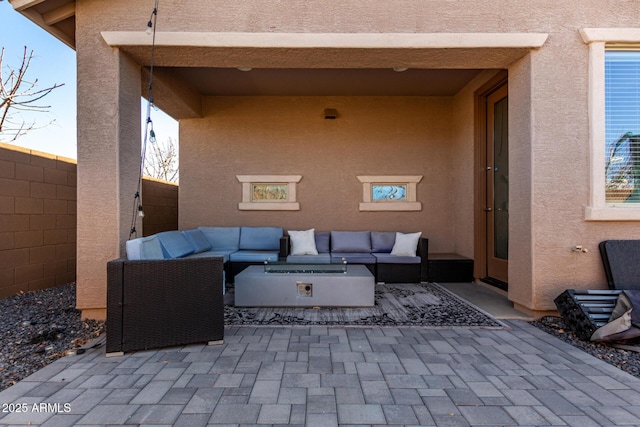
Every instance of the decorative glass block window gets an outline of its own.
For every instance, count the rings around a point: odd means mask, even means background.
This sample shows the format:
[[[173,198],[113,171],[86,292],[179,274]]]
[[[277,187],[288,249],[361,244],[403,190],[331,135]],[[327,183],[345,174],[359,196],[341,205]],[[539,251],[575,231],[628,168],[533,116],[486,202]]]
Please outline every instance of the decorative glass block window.
[[[605,53],[605,190],[606,204],[629,203],[640,203],[640,50],[611,50],[607,49]]]
[[[251,195],[251,202],[259,202],[257,203],[276,201],[288,201],[288,184],[282,184],[252,183],[251,186],[252,190]]]
[[[363,184],[363,199],[359,206],[359,211],[420,211],[422,208],[421,203],[417,201],[417,184],[422,178],[422,176],[383,176],[358,176],[359,181]]]
[[[236,175],[237,179],[242,185],[242,200],[239,204],[239,210],[300,210],[299,204],[296,200],[296,185],[301,179],[302,175]]]
[[[407,184],[372,184],[371,188],[372,194],[372,202],[389,201],[406,201]]]

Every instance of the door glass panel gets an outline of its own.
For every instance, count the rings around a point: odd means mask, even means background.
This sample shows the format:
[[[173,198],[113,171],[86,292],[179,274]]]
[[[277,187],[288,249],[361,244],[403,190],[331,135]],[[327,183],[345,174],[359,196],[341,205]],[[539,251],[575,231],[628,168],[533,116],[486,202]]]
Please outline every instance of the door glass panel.
[[[493,161],[494,169],[494,202],[493,208],[494,216],[494,257],[501,259],[508,259],[508,245],[509,201],[508,197],[509,189],[508,137],[508,108],[507,96],[494,104],[494,157]]]

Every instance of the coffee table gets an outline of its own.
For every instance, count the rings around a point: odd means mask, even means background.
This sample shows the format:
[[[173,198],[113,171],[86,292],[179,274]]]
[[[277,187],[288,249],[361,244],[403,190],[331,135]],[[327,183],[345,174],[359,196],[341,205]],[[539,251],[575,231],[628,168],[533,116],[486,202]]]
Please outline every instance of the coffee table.
[[[374,277],[364,265],[330,264],[300,264],[270,263],[263,266],[251,266],[244,270],[235,277],[235,305],[239,307],[369,307],[374,305],[375,282]]]

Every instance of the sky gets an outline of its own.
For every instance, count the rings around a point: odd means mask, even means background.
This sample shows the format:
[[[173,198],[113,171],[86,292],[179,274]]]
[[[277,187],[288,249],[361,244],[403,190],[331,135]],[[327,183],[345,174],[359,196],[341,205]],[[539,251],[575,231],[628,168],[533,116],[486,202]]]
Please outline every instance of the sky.
[[[29,123],[35,119],[36,125],[44,127],[32,131],[14,141],[7,141],[0,137],[1,141],[27,148],[74,159],[77,159],[76,116],[76,52],[14,10],[8,1],[0,1],[0,47],[4,47],[3,75],[6,79],[7,64],[16,70],[20,66],[25,46],[35,52],[26,76],[28,81],[38,80],[38,88],[43,89],[56,84],[65,84],[42,99],[38,105],[51,105],[47,113],[24,113],[24,120]],[[169,137],[178,142],[178,124],[159,110],[152,110],[151,116],[157,139],[162,142]],[[141,128],[143,128],[146,111],[146,100],[141,105]],[[140,18],[142,29],[146,29],[148,15]]]

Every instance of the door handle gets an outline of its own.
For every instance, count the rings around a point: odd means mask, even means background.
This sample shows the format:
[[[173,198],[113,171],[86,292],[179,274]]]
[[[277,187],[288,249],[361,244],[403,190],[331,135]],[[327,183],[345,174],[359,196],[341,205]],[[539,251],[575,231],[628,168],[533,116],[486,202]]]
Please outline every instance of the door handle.
[[[487,212],[493,211],[492,210],[492,208],[490,207],[486,207],[483,209]]]

